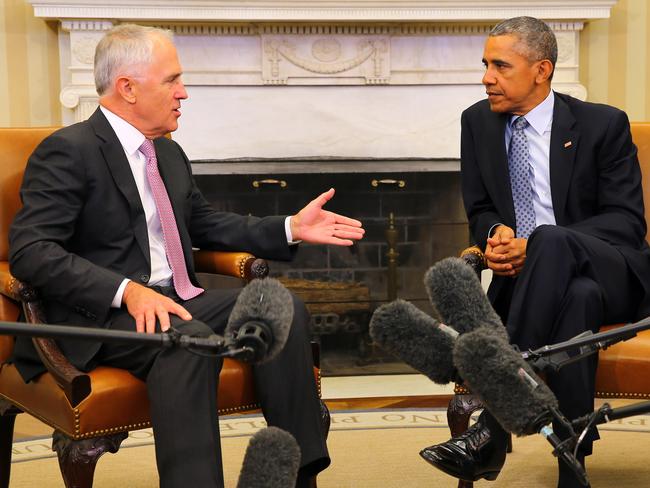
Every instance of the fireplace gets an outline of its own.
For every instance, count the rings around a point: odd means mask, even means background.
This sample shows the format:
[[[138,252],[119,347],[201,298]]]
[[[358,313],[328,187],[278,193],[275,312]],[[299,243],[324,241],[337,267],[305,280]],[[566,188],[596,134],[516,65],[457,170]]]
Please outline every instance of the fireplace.
[[[327,290],[337,307],[317,309],[318,303],[311,303],[318,321],[314,325],[327,353],[328,341],[339,348],[348,345],[346,337],[361,334],[368,321],[361,317],[395,294],[413,301],[426,310],[429,305],[421,284],[423,272],[436,260],[455,253],[468,243],[468,232],[459,192],[459,121],[462,110],[484,96],[481,61],[484,37],[499,19],[525,14],[546,20],[558,37],[559,55],[553,82],[554,89],[585,99],[586,91],[579,81],[579,37],[586,21],[606,17],[617,0],[422,0],[404,1],[366,0],[122,0],[29,0],[37,17],[58,21],[63,118],[65,124],[85,119],[98,107],[92,72],[93,50],[104,32],[117,23],[136,22],[168,28],[174,32],[190,99],[183,104],[179,130],[173,136],[187,152],[201,188],[217,208],[261,215],[292,212],[329,186],[338,190],[330,209],[361,218],[368,232],[363,241],[349,249],[303,245],[294,264],[271,263],[272,273],[284,279],[342,284],[354,298],[355,314],[339,313],[341,287]],[[393,229],[387,239],[392,214]],[[338,329],[350,334],[329,333]]]
[[[310,291],[305,301],[311,313],[314,339],[322,342],[324,374],[351,372],[355,366],[363,370],[404,371],[405,367],[395,364],[370,344],[367,334],[369,317],[373,310],[391,297],[387,255],[390,247],[386,234],[392,213],[396,237],[393,246],[396,253],[396,294],[430,312],[430,307],[422,282],[424,273],[432,263],[444,257],[457,254],[469,241],[466,219],[460,197],[458,171],[416,171],[405,173],[328,173],[217,175],[197,175],[197,182],[206,197],[218,210],[257,215],[294,213],[316,195],[334,186],[337,192],[327,208],[362,220],[367,233],[363,240],[351,247],[323,246],[303,244],[292,263],[270,261],[271,275],[285,280],[285,284],[300,295],[303,287]]]

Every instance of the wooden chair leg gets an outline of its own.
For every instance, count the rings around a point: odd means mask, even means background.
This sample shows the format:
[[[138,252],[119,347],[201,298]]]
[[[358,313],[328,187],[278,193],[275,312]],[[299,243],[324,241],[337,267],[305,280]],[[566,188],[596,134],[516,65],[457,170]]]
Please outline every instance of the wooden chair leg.
[[[472,413],[481,408],[482,404],[473,395],[467,394],[455,394],[450,401],[447,410],[447,417],[448,423],[452,437],[456,437],[466,431],[469,426],[469,421]],[[473,488],[473,482],[458,480],[458,488]]]
[[[479,400],[471,394],[455,394],[450,401],[447,410],[447,418],[452,438],[461,434],[467,430],[469,426],[469,421],[472,413],[483,407]]]
[[[80,440],[73,440],[56,429],[53,434],[53,440],[52,449],[57,452],[62,475],[66,488],[92,488],[95,466],[100,456],[107,452],[114,453],[118,451],[122,441],[129,435],[126,431],[107,436]]]
[[[4,400],[0,402],[0,488],[9,488],[11,466],[12,448],[15,419],[16,415],[22,411],[16,409],[10,404]]]

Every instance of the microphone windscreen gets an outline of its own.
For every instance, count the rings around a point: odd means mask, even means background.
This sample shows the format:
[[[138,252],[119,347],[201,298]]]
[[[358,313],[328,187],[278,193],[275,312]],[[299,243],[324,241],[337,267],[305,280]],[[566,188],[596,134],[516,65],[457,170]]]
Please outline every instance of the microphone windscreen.
[[[433,265],[424,275],[424,284],[432,304],[440,320],[462,334],[486,325],[498,329],[506,339],[507,334],[504,326],[489,301],[474,270],[460,258],[446,258]]]
[[[261,363],[270,360],[280,352],[284,346],[288,337],[293,318],[294,308],[291,293],[277,280],[272,278],[254,279],[244,287],[237,299],[229,318],[224,334],[227,340],[239,335],[242,328],[246,327],[250,324],[262,324],[268,328],[271,337],[264,337],[268,350]]]
[[[369,325],[369,331],[373,340],[386,350],[393,353],[405,362],[428,377],[436,383],[445,384],[455,380],[457,376],[452,357],[455,338],[458,334],[452,329],[440,323],[410,303],[399,299],[375,309]]]
[[[549,409],[558,407],[557,400],[545,383],[535,374],[530,366],[522,359],[520,354],[492,327],[480,327],[475,330],[459,336],[453,352],[454,362],[460,374],[471,391],[482,399],[485,406],[506,430],[519,436],[537,433],[541,427],[549,423],[551,419]]]
[[[289,433],[276,427],[266,427],[253,435],[246,450],[241,472],[240,473],[237,488],[280,488],[295,487],[301,456],[300,449],[294,437]]]

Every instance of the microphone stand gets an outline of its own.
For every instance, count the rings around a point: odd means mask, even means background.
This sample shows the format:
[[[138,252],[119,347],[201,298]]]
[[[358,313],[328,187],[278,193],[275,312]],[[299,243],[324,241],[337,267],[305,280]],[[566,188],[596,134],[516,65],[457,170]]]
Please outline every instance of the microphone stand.
[[[596,333],[588,331],[566,341],[551,345],[547,345],[537,349],[522,352],[522,358],[530,362],[532,367],[538,371],[557,372],[560,368],[594,354],[601,349],[605,349],[619,342],[628,340],[636,336],[639,332],[650,329],[650,316],[637,322],[624,325],[615,329]],[[579,348],[577,354],[569,355],[566,351]]]
[[[615,344],[635,337],[639,332],[650,329],[650,316],[637,322],[628,324],[608,331],[596,333],[588,331],[566,341],[532,350],[522,352],[522,358],[530,363],[533,368],[539,371],[552,372],[557,372],[560,368],[594,354]],[[578,448],[591,428],[604,423],[650,412],[650,400],[630,405],[616,408],[612,408],[609,403],[605,403],[597,410],[591,413],[575,419],[565,426],[571,434],[564,442],[574,442],[574,457]],[[578,348],[578,352],[570,356],[567,351]],[[576,471],[575,467],[569,462],[567,463]],[[580,432],[579,436],[574,432]]]
[[[589,486],[588,478],[584,468],[577,459],[576,455],[578,446],[583,438],[578,439],[573,428],[573,423],[566,419],[558,409],[554,408],[550,408],[548,412],[541,415],[534,423],[539,434],[543,436],[554,448],[553,455],[564,462],[574,473],[579,482],[584,486]],[[551,418],[559,425],[563,427],[570,434],[566,439],[562,440],[555,434],[552,427],[550,426]]]
[[[58,339],[69,339],[115,343],[125,343],[136,344],[148,347],[157,347],[165,349],[173,347],[180,347],[197,354],[207,354],[222,358],[229,357],[246,361],[254,356],[255,352],[253,348],[249,346],[238,347],[231,341],[217,334],[200,337],[180,333],[172,327],[165,333],[146,333],[61,325],[37,324],[30,324],[15,322],[0,322],[0,335],[6,335],[36,337]]]

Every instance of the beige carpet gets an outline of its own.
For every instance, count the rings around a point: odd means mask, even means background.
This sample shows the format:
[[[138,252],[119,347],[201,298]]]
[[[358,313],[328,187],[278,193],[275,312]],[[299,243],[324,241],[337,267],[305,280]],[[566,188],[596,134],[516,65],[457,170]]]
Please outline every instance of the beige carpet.
[[[426,464],[417,454],[421,448],[448,439],[444,411],[399,410],[393,411],[374,410],[335,413],[328,443],[333,465],[319,477],[319,488],[384,488],[455,487],[458,482]],[[596,445],[595,454],[588,460],[588,471],[593,488],[634,488],[650,486],[650,416],[627,419],[601,428],[601,439]],[[144,430],[131,433],[118,454],[107,454],[99,461],[95,477],[95,488],[150,488],[158,486],[151,431]],[[496,482],[478,482],[475,487],[516,488],[555,487],[556,462],[546,441],[539,436],[515,439],[514,452],[508,456],[506,465]],[[50,452],[51,439],[41,438],[15,443],[10,488],[63,488],[56,458]],[[224,465],[227,487],[235,487],[244,452],[251,434],[265,425],[259,416],[227,417],[222,422]]]

